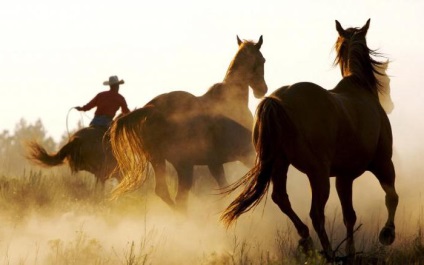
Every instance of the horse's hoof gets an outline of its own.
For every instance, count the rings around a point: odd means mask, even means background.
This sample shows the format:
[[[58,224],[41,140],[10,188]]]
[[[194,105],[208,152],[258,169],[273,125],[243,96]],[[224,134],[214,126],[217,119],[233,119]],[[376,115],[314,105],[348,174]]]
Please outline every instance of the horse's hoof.
[[[384,226],[379,235],[379,240],[381,244],[386,245],[390,245],[394,242],[395,238],[395,227],[393,226]]]
[[[354,244],[347,244],[345,250],[345,254],[346,252],[347,257],[354,257],[356,254],[356,250]]]
[[[334,264],[335,260],[336,262],[336,257],[334,255],[333,251],[327,251],[323,250],[319,252],[319,253],[323,260],[326,260],[327,263],[325,264]]]
[[[313,242],[311,237],[306,237],[308,238],[303,238],[299,240],[298,245],[299,249],[303,252],[306,253],[309,251],[313,250]]]

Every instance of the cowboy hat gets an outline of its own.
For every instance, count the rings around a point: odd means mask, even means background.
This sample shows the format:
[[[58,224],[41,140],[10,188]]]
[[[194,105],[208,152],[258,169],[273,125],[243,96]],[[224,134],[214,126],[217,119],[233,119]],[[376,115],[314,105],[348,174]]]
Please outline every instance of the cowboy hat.
[[[109,81],[107,81],[103,82],[103,85],[109,85],[124,84],[124,80],[119,80],[117,76],[110,76],[109,79]]]

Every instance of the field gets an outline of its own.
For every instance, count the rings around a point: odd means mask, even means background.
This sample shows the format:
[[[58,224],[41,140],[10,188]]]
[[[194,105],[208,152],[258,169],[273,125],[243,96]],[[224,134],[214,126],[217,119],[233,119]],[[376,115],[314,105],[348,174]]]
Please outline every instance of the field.
[[[269,197],[253,211],[242,216],[236,225],[227,230],[219,220],[220,213],[234,195],[222,196],[207,171],[200,168],[197,172],[198,177],[190,197],[190,205],[187,217],[173,212],[152,193],[154,180],[151,176],[143,188],[113,201],[106,196],[115,183],[108,182],[104,192],[97,190],[92,176],[83,172],[72,176],[65,167],[56,170],[22,172],[19,176],[0,176],[0,221],[2,226],[0,234],[0,264],[165,264],[324,264],[318,254],[302,255],[297,251],[297,236],[293,226],[274,204]],[[383,247],[378,242],[378,232],[385,220],[384,194],[375,179],[370,174],[357,179],[354,188],[354,203],[358,218],[357,226],[362,225],[355,235],[358,254],[357,264],[424,264],[424,204],[417,183],[405,189],[401,178],[398,188],[400,199],[396,220],[398,237],[391,247]],[[308,217],[310,194],[306,178],[292,170],[288,188],[294,208],[310,227],[316,248],[320,249]],[[344,228],[333,182],[331,196],[326,211],[328,232],[335,248],[344,240]],[[228,164],[226,169],[231,178],[237,178],[245,168],[236,164]],[[171,171],[169,182],[175,187],[174,177]],[[343,255],[342,246],[337,253]]]

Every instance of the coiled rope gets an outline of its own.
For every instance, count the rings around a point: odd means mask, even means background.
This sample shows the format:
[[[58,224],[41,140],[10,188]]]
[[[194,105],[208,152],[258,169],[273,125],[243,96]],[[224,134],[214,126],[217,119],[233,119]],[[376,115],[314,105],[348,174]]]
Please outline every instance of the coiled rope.
[[[71,135],[71,133],[69,129],[69,115],[72,109],[74,109],[76,110],[76,107],[71,107],[68,111],[66,117],[66,129],[68,136],[68,140],[70,139]],[[79,112],[80,116],[80,125],[81,123],[82,127],[85,127],[84,120],[84,115],[87,119],[91,119],[90,118],[85,112],[82,112],[77,110]]]

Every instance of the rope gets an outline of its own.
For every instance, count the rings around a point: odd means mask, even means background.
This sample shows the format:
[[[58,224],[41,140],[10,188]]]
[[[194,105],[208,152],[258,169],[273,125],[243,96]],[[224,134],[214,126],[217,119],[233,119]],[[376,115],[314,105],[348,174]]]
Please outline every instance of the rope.
[[[71,107],[68,111],[66,117],[66,130],[68,134],[68,141],[70,138],[70,133],[68,124],[69,114],[71,110],[75,108],[76,107]]]
[[[71,133],[69,129],[69,115],[72,109],[76,109],[76,107],[71,107],[68,111],[66,117],[66,129],[68,136],[68,140],[70,139],[71,135]],[[84,116],[90,119],[90,117],[84,113],[79,111],[78,111],[80,114],[80,120],[82,127],[85,127],[84,122]]]

